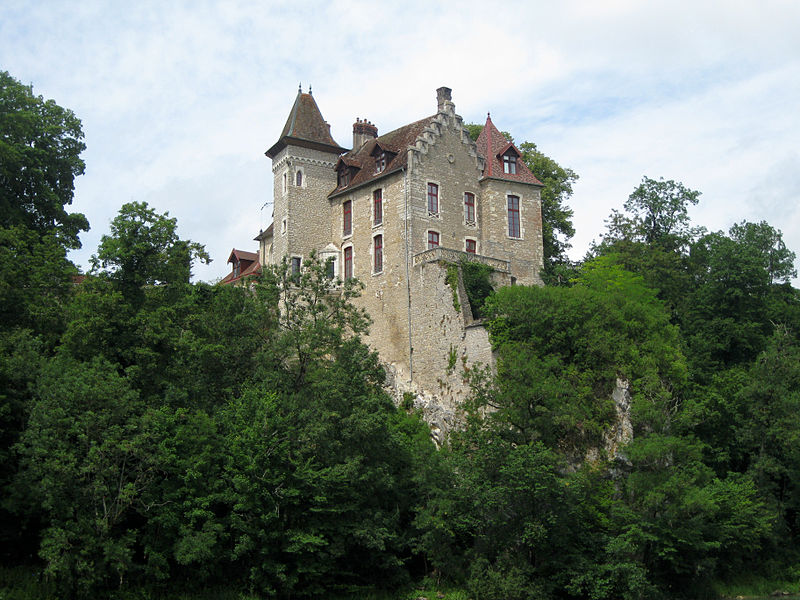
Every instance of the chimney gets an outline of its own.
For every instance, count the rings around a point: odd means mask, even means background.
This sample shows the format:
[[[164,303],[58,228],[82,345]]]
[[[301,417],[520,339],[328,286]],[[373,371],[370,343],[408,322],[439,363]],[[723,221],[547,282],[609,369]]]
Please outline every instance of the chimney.
[[[371,123],[367,120],[361,120],[358,117],[353,125],[353,150],[356,151],[367,141],[377,138],[378,134],[378,130],[376,126]]]
[[[441,87],[437,89],[437,102],[438,112],[446,111],[445,103],[451,103],[451,94],[452,90],[447,87]]]

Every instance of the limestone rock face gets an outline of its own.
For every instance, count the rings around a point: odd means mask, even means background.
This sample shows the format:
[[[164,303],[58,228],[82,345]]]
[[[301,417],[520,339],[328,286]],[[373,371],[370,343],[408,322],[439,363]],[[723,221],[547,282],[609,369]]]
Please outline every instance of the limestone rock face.
[[[630,415],[631,398],[629,388],[629,381],[617,378],[615,388],[612,394],[616,415],[615,423],[607,431],[604,437],[604,447],[609,459],[624,458],[623,447],[633,439],[633,430]]]

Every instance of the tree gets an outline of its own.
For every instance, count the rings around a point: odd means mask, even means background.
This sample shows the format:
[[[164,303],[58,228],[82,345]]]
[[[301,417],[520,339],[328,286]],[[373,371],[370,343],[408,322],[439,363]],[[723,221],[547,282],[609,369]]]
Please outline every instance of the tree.
[[[517,286],[499,289],[486,303],[490,336],[498,358],[496,383],[488,388],[482,400],[496,410],[488,418],[502,420],[499,434],[519,442],[543,441],[546,446],[581,458],[587,449],[601,446],[603,432],[613,418],[614,410],[610,399],[618,378],[629,381],[635,411],[643,428],[668,420],[676,402],[675,391],[685,385],[686,373],[676,328],[669,323],[669,315],[653,290],[647,287],[641,277],[628,272],[604,258],[584,264],[581,276],[572,288],[530,288]]]
[[[568,241],[574,236],[575,232],[572,222],[573,212],[567,204],[573,192],[572,186],[578,180],[578,175],[571,169],[563,167],[539,150],[534,142],[524,142],[519,146],[523,162],[544,185],[541,193],[544,267],[543,277],[546,283],[554,284],[565,283],[572,276],[573,266],[566,253],[572,245]],[[477,140],[484,125],[473,124],[465,124],[472,140]],[[507,132],[501,132],[510,142],[514,138]]]
[[[576,233],[572,223],[573,211],[567,204],[573,192],[573,185],[579,177],[572,169],[563,167],[554,160],[540,151],[534,143],[525,142],[520,145],[522,159],[535,176],[545,185],[541,193],[542,213],[543,247],[545,264],[544,275],[547,283],[561,283],[571,270],[571,263],[566,252],[572,247],[569,241]]]
[[[689,227],[688,206],[698,204],[700,193],[685,187],[682,183],[663,179],[655,180],[644,176],[641,184],[633,191],[624,205],[625,214],[614,210],[608,221],[608,233],[604,236],[604,243],[612,243],[617,240],[637,241],[659,246],[666,250],[679,250],[685,248],[697,232]]]
[[[80,120],[69,110],[33,94],[32,87],[23,85],[5,72],[0,73],[0,227],[22,226],[42,233],[55,233],[65,248],[79,248],[78,232],[89,229],[84,215],[66,212],[65,206],[71,204],[74,190],[74,179],[84,171],[84,164],[79,155],[85,148]]]
[[[734,241],[748,246],[759,254],[764,269],[769,277],[770,283],[782,282],[787,284],[791,278],[798,275],[794,267],[795,253],[787,249],[782,239],[782,233],[771,226],[765,221],[754,223],[744,221],[732,226],[729,231],[730,236]]]
[[[594,245],[588,256],[607,256],[626,269],[643,277],[649,287],[658,291],[659,298],[666,303],[675,321],[685,302],[686,290],[692,286],[687,260],[690,243],[704,230],[690,227],[687,207],[697,203],[700,193],[688,189],[680,182],[651,179],[645,176],[641,184],[634,190],[624,204],[624,212],[613,210],[607,222],[607,231],[602,237],[601,243]]]
[[[68,250],[80,247],[78,233],[89,228],[84,215],[67,212],[66,207],[72,202],[75,178],[83,172],[84,164],[79,155],[84,148],[80,121],[72,112],[33,94],[32,87],[23,85],[5,72],[0,71],[0,365],[0,487],[7,490],[19,463],[10,449],[17,441],[30,409],[31,390],[41,364],[53,352],[64,327],[63,309],[73,289],[72,277],[78,270],[66,257]],[[3,532],[2,547],[8,549],[15,560],[25,559],[31,534],[21,532],[24,525],[18,515],[9,514],[20,508],[8,495],[0,506],[0,528]]]
[[[97,254],[92,257],[93,272],[97,273],[102,271],[125,292],[134,294],[144,286],[151,286],[188,283],[191,276],[191,267],[194,260],[209,263],[210,259],[203,246],[199,243],[179,239],[177,232],[177,219],[168,217],[168,213],[159,214],[145,203],[133,202],[122,206],[118,216],[111,222],[111,235],[103,235]]]

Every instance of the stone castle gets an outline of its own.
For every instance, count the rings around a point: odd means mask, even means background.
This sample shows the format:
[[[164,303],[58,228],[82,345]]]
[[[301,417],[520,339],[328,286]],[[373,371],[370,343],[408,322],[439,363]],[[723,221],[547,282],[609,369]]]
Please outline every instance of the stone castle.
[[[492,285],[541,284],[540,274],[543,264],[540,183],[523,162],[519,150],[499,132],[489,116],[477,141],[471,139],[451,99],[451,89],[438,88],[436,113],[382,135],[371,121],[356,119],[351,150],[341,147],[333,139],[312,94],[299,91],[278,141],[265,152],[272,161],[274,184],[273,223],[257,236],[258,254],[236,250],[229,255],[233,270],[222,283],[235,282],[260,271],[261,266],[287,261],[295,271],[299,269],[313,251],[324,261],[330,259],[331,277],[356,277],[366,286],[357,303],[368,311],[373,321],[366,343],[379,353],[397,396],[411,393],[437,435],[451,428],[455,409],[466,392],[461,369],[476,363],[493,364],[487,330],[473,319],[461,277],[457,285],[447,279],[447,266],[475,260],[493,267]]]

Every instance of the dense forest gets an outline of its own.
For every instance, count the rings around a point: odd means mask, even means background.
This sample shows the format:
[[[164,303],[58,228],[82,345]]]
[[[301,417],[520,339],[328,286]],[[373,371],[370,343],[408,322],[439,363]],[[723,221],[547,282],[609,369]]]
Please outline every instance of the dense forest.
[[[276,267],[248,288],[191,283],[192,263],[208,259],[202,244],[178,238],[175,220],[140,202],[123,205],[83,276],[67,258],[89,223],[70,209],[76,177],[84,171],[81,123],[72,112],[40,97],[6,73],[0,73],[0,533],[3,569],[26,569],[58,597],[100,597],[147,589],[138,598],[224,586],[250,598],[336,597],[376,590],[401,591],[418,582],[456,587],[473,600],[713,598],[718,584],[749,575],[774,580],[800,580],[800,292],[791,286],[795,256],[768,222],[735,224],[728,232],[709,232],[688,218],[700,194],[674,181],[646,178],[607,220],[607,231],[578,265],[567,259],[572,214],[567,204],[576,176],[528,143],[520,144],[526,162],[543,182],[547,286],[501,288],[478,299],[497,357],[497,372],[476,368],[463,374],[471,384],[462,427],[438,450],[412,405],[396,407],[383,387],[384,369],[362,341],[370,319],[349,301],[360,291],[358,281],[329,281],[325,266],[309,259],[299,277]]]

